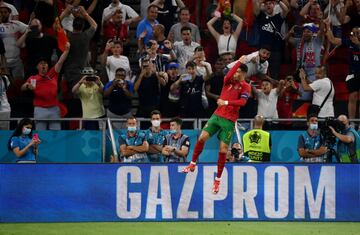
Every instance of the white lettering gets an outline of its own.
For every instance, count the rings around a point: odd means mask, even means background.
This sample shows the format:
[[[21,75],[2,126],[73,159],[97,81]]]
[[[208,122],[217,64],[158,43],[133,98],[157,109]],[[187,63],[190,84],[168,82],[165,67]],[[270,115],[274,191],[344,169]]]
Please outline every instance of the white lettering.
[[[309,167],[305,166],[295,166],[295,171],[294,178],[295,187],[294,192],[295,218],[301,219],[305,219],[305,194],[308,203],[310,218],[315,219],[320,218],[321,207],[324,197],[325,201],[325,219],[334,219],[336,216],[336,192],[335,194],[336,186],[336,175],[335,166],[323,166],[320,173],[315,200],[314,197],[312,184],[309,171]]]
[[[186,174],[185,180],[184,183],[180,197],[179,204],[177,210],[177,218],[186,218],[191,219],[189,218],[195,219],[199,218],[199,214],[198,211],[189,211],[190,202],[192,197],[195,185],[198,172],[198,170],[196,170],[192,173]],[[183,166],[178,166],[178,172],[182,172]]]
[[[257,171],[255,167],[251,166],[234,166],[233,169],[233,218],[244,218],[244,205],[245,205],[248,218],[258,218],[258,214],[255,202],[255,198],[257,194]],[[246,176],[246,181],[244,180]]]
[[[167,219],[173,219],[172,208],[171,196],[170,189],[170,185],[168,171],[168,166],[151,166],[150,171],[149,183],[147,200],[146,209],[146,219],[156,219],[156,210],[158,205],[161,206],[162,212],[162,218]],[[159,193],[160,189],[160,197],[158,197]]]
[[[130,175],[130,183],[141,183],[141,171],[139,167],[133,166],[123,166],[118,169],[117,174],[117,190],[116,197],[117,201],[116,205],[117,209],[117,214],[119,218],[128,219],[134,219],[139,217],[141,213],[141,193],[128,193],[128,175]],[[129,202],[129,208],[127,207]]]
[[[214,180],[214,175],[217,171],[217,166],[204,166],[203,169],[203,211],[203,217],[206,218],[214,218],[214,201],[224,200],[227,196],[228,192],[228,175],[227,170],[225,167],[222,173],[220,188],[219,192],[217,194],[213,194],[212,191],[213,184]]]
[[[265,169],[264,176],[264,211],[265,215],[269,218],[284,218],[288,215],[289,209],[289,178],[288,169],[283,166],[270,166]],[[276,189],[276,184],[277,186],[277,192]]]

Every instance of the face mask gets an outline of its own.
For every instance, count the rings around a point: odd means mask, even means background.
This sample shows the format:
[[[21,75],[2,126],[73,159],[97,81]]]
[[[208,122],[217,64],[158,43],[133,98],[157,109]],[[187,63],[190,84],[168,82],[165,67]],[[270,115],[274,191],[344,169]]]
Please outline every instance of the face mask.
[[[130,132],[135,132],[137,130],[136,126],[130,126],[126,129]]]
[[[23,134],[26,135],[30,134],[31,130],[31,128],[28,128],[24,127],[22,131]]]
[[[161,122],[160,120],[152,120],[151,122],[154,127],[159,127]]]
[[[35,26],[30,26],[31,31],[28,33],[29,37],[33,38],[36,37],[40,36],[40,32],[37,25],[33,25]]]
[[[317,123],[315,124],[310,124],[310,129],[313,130],[317,130],[318,128],[318,124]]]
[[[170,132],[169,130],[170,134],[176,134],[177,132],[177,130],[170,130]]]

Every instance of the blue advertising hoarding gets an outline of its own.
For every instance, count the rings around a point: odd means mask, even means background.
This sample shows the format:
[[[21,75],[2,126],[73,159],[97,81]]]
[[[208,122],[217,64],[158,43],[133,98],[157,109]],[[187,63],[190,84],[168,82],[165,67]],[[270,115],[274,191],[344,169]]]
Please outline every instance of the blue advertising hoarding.
[[[227,164],[223,174],[219,194],[215,195],[211,192],[213,180],[217,167],[213,164],[200,164],[195,172],[186,175],[180,172],[184,164],[153,165],[147,164],[0,164],[0,222],[48,222],[93,221],[146,221],[217,220],[308,221],[360,221],[360,165],[340,164]]]

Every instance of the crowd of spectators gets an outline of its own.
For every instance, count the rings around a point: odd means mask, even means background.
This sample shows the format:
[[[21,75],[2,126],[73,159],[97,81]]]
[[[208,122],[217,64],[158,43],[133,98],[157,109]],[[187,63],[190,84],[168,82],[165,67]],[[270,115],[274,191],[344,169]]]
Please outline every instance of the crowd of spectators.
[[[223,1],[201,1],[203,10],[198,11],[199,18],[207,20],[206,28],[202,28],[190,21],[195,13],[187,7],[193,7],[192,1],[182,0],[170,0],[140,1],[142,12],[134,10],[134,6],[124,4],[118,0],[43,0],[15,1],[0,1],[0,69],[2,78],[0,82],[0,115],[5,118],[12,117],[58,118],[65,113],[67,117],[99,118],[106,117],[128,118],[132,116],[148,118],[153,110],[159,109],[165,118],[207,118],[216,107],[216,101],[219,96],[224,74],[238,60],[247,65],[247,82],[251,84],[253,93],[247,104],[239,113],[239,118],[253,118],[257,113],[267,119],[292,118],[296,107],[305,104],[320,106],[319,117],[334,117],[337,112],[334,108],[333,98],[338,88],[327,71],[331,58],[341,53],[344,57],[348,57],[349,71],[342,71],[343,83],[347,84],[349,97],[347,113],[350,119],[357,118],[359,97],[360,41],[360,0],[265,0],[241,1],[224,1],[231,5],[231,12],[224,11]],[[291,122],[282,122],[269,126],[281,129],[291,128]],[[38,123],[37,129],[61,129],[55,122],[48,126]],[[83,126],[87,129],[98,129],[97,122],[89,122]],[[91,67],[99,72],[83,74],[87,67]],[[26,112],[23,106],[31,104],[34,111]],[[281,70],[283,64],[288,64],[291,69],[285,72]],[[139,101],[135,114],[133,107],[135,97]],[[136,53],[130,53],[132,47],[136,47]],[[60,106],[68,111],[60,113]],[[124,122],[116,127],[126,127]],[[8,125],[1,125],[6,130]]]

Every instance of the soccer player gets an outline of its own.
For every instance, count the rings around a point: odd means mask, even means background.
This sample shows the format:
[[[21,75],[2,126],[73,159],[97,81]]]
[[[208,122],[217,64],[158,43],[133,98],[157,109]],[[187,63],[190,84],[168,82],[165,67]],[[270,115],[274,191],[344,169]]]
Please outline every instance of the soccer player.
[[[218,137],[220,140],[220,144],[217,173],[213,187],[213,193],[217,194],[219,190],[220,181],[226,160],[226,155],[234,130],[236,120],[237,120],[240,107],[245,105],[249,96],[250,96],[251,88],[249,84],[245,80],[247,70],[247,66],[238,61],[225,76],[222,90],[219,98],[217,101],[218,107],[205,125],[197,142],[193,153],[192,160],[188,166],[183,169],[183,173],[193,172],[196,167],[196,162],[204,147],[205,142],[213,135],[218,132]]]

